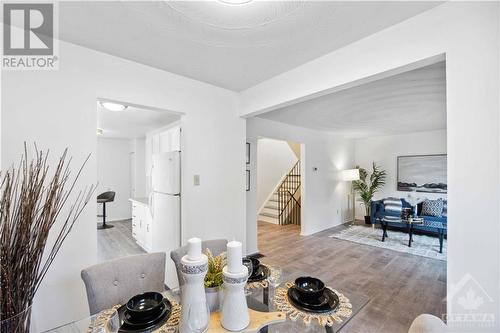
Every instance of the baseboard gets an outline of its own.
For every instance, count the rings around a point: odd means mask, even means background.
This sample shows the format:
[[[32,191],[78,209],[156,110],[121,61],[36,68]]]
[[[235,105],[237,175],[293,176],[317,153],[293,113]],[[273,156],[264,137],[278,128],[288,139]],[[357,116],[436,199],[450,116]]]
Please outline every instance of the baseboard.
[[[121,221],[130,220],[133,218],[131,217],[117,217],[113,218],[108,218],[106,219],[106,223],[111,222],[117,222]],[[98,219],[97,221],[98,225],[100,223],[102,223],[102,219]]]

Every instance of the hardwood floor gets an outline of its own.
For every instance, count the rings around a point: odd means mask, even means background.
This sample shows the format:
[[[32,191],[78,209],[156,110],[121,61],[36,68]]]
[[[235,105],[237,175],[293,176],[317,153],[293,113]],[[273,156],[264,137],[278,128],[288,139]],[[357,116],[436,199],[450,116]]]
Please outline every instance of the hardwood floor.
[[[131,219],[127,220],[110,222],[115,228],[100,230],[96,230],[97,234],[97,246],[98,262],[104,261],[120,257],[137,254],[146,253],[135,241],[132,237],[132,224]]]
[[[369,303],[342,329],[342,333],[406,333],[414,318],[423,313],[428,313],[441,317],[446,310],[446,268],[446,262],[374,247],[327,237],[346,226],[340,226],[309,236],[300,236],[300,227],[294,225],[280,226],[264,222],[258,222],[258,232],[259,250],[265,257],[261,259],[263,262],[282,267],[289,271],[317,276],[329,285],[342,291],[348,296],[349,290],[366,295],[370,298]]]

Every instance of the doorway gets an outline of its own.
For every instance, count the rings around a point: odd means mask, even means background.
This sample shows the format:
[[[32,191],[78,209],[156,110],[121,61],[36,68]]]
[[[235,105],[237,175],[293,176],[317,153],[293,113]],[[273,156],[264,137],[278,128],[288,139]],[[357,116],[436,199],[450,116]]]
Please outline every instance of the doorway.
[[[302,161],[301,144],[296,142],[264,137],[259,137],[257,141],[257,180],[256,184],[257,228],[259,248],[269,243],[276,233],[285,233],[300,234],[302,222],[302,196],[303,184],[301,163]]]
[[[97,213],[97,253],[99,262],[125,256],[149,252],[154,250],[152,245],[153,231],[153,221],[150,202],[152,189],[151,180],[151,166],[154,153],[159,153],[160,145],[164,152],[175,150],[180,153],[180,114],[164,110],[122,102],[99,99],[96,104],[97,120],[97,136],[96,140],[97,162],[97,177],[98,185],[96,193],[100,196],[106,193],[112,193],[108,200],[98,200]],[[180,230],[180,219],[178,222]]]

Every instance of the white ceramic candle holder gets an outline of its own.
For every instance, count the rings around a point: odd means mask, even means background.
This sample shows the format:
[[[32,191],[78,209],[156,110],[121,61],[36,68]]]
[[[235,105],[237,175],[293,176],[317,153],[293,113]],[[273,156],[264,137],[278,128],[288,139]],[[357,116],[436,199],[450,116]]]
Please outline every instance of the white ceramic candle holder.
[[[223,269],[223,285],[224,293],[221,318],[221,324],[226,330],[233,331],[240,331],[244,329],[249,325],[250,321],[248,308],[244,291],[244,289],[248,276],[248,268],[242,265],[241,271],[236,273],[229,272],[227,265]]]
[[[185,282],[182,290],[181,297],[182,311],[181,316],[180,333],[191,333],[188,321],[188,309],[190,309],[194,306],[207,306],[204,284],[204,279],[208,269],[208,257],[202,253],[198,260],[190,260],[189,256],[185,255],[181,260],[181,271]],[[201,309],[197,313],[205,314],[205,318],[200,318],[201,321],[206,321],[208,327],[209,318],[207,313]]]

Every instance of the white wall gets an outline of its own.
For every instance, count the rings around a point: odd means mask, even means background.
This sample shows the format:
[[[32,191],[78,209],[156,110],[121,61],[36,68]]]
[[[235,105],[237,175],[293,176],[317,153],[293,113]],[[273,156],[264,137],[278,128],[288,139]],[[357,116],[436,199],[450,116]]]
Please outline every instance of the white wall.
[[[296,142],[302,144],[301,158],[302,188],[301,207],[302,205],[301,235],[309,235],[342,223],[347,203],[346,183],[338,180],[339,171],[354,167],[354,145],[352,140],[342,138],[326,133],[293,126],[260,118],[252,118],[247,120],[247,142],[251,143],[251,162],[248,168],[253,176],[257,170],[257,153],[255,148],[259,137],[263,137]],[[247,247],[248,253],[258,252],[257,243],[257,215],[259,207],[257,205],[256,177],[251,176],[251,190],[247,192]],[[313,172],[314,167],[319,169]]]
[[[260,138],[257,143],[257,206],[259,211],[269,198],[285,175],[288,173],[298,160],[295,154],[286,141],[264,138]]]
[[[434,56],[445,54],[447,78],[446,88],[447,93],[448,204],[449,210],[448,239],[448,295],[451,295],[452,287],[468,274],[474,277],[494,301],[485,303],[472,313],[493,313],[496,319],[492,331],[500,330],[500,244],[500,220],[499,135],[499,53],[500,49],[499,4],[495,2],[447,2],[439,6],[275,77],[243,92],[241,114],[246,116],[319,95],[412,63]],[[456,298],[448,297],[447,307],[450,318],[465,311]],[[469,228],[472,220],[476,228]],[[477,331],[484,330],[481,326]]]
[[[96,119],[95,104],[97,98],[105,98],[186,113],[182,118],[183,135],[182,140],[183,153],[182,178],[183,197],[182,220],[185,240],[196,235],[205,239],[226,237],[245,241],[245,120],[237,116],[238,95],[233,92],[71,44],[60,42],[60,65],[58,71],[2,71],[1,149],[3,169],[18,159],[23,148],[23,141],[36,142],[41,149],[50,147],[53,158],[67,146],[74,157],[73,165],[77,167],[89,152],[92,156],[78,183],[82,186],[97,182],[96,149]],[[96,201],[91,202],[68,237],[38,293],[33,315],[40,325],[39,329],[44,330],[89,315],[84,286],[80,277],[80,269],[96,263]],[[193,174],[201,174],[201,186],[193,187]]]
[[[129,150],[130,140],[124,139],[97,138],[97,175],[98,187],[96,191],[97,194],[107,191],[112,191],[116,192],[114,202],[106,204],[107,221],[111,221],[127,219],[131,218],[131,205],[129,200],[131,191],[131,175]],[[97,207],[98,214],[102,214],[102,206],[100,203]],[[99,217],[99,222],[103,221]]]
[[[374,200],[390,197],[406,198],[409,192],[397,191],[397,156],[412,155],[446,154],[446,130],[440,130],[436,131],[422,132],[398,135],[378,136],[359,139],[355,140],[355,164],[371,171],[371,165],[373,161],[387,172],[387,176],[386,185],[374,196]],[[420,197],[424,197],[432,199],[440,197],[446,198],[446,194],[426,193],[420,193],[415,194]],[[356,207],[356,218],[363,219],[364,213],[364,208],[358,205]]]

